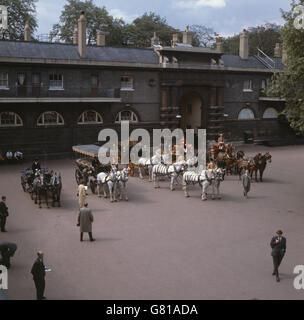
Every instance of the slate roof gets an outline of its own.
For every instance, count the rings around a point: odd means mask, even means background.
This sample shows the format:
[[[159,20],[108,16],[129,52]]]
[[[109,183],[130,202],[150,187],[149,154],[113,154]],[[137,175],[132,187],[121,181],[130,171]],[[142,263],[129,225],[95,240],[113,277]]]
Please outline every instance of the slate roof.
[[[78,45],[53,43],[35,42],[13,41],[0,40],[0,57],[30,58],[72,60],[87,60],[107,62],[120,62],[131,63],[154,64],[159,64],[159,56],[151,49],[128,48],[120,47],[103,47],[87,46],[87,56],[85,59],[81,59],[78,53]]]
[[[225,67],[239,68],[243,68],[264,69],[268,69],[267,67],[254,56],[249,56],[247,60],[241,59],[242,58],[238,55],[224,55],[223,54],[222,59],[224,62]],[[276,69],[282,69],[282,63],[281,58],[271,58],[275,61],[276,67]]]

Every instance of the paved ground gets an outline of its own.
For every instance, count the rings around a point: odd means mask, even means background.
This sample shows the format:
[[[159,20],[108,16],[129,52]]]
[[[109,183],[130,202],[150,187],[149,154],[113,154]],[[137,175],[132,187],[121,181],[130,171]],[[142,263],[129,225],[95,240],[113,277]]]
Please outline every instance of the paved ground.
[[[60,169],[64,183],[62,208],[48,209],[38,209],[20,186],[20,166],[0,166],[0,194],[7,194],[10,211],[6,234],[0,233],[0,240],[15,241],[19,247],[12,261],[13,265],[9,273],[9,296],[14,299],[35,299],[35,293],[30,271],[37,249],[46,252],[45,263],[54,270],[47,274],[47,285],[46,294],[49,299],[304,299],[304,291],[298,292],[293,287],[293,269],[295,265],[304,264],[304,227],[303,177],[304,146],[296,147],[283,147],[270,149],[274,161],[266,170],[264,183],[253,184],[250,200],[242,199],[241,185],[236,177],[229,177],[222,185],[223,200],[201,203],[198,189],[194,188],[190,199],[184,198],[181,189],[170,193],[167,182],[162,182],[161,190],[154,190],[148,182],[132,178],[129,185],[130,202],[113,203],[90,194],[88,201],[95,215],[94,234],[97,240],[93,243],[79,241],[79,231],[76,225],[77,210],[76,187],[73,162],[69,160],[50,161],[46,164],[51,168]],[[278,284],[272,276],[272,263],[269,244],[272,235],[279,228],[284,230],[287,237],[287,255],[281,267],[282,281]],[[246,151],[251,154],[268,150],[263,147],[251,147]]]

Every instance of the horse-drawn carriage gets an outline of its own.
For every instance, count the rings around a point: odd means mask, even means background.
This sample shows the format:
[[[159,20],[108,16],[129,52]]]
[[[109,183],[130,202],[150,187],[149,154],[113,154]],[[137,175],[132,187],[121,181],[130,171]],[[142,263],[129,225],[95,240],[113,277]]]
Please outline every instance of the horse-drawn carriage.
[[[42,206],[42,199],[44,199],[46,204],[47,208],[49,208],[49,199],[51,199],[53,208],[57,202],[59,208],[61,205],[61,196],[62,184],[61,175],[53,171],[51,171],[46,168],[42,168],[34,172],[31,168],[25,168],[21,173],[21,185],[24,191],[29,193],[31,195],[31,199],[35,201],[35,204],[38,204],[40,209]]]
[[[75,161],[76,166],[75,173],[75,178],[78,185],[82,183],[90,186],[92,192],[95,193],[95,182],[97,178],[97,175],[101,172],[109,173],[111,170],[111,164],[105,165],[101,164],[98,158],[99,151],[103,151],[107,154],[111,151],[107,149],[102,150],[102,147],[95,145],[81,145],[79,146],[75,146],[71,149],[78,155]]]

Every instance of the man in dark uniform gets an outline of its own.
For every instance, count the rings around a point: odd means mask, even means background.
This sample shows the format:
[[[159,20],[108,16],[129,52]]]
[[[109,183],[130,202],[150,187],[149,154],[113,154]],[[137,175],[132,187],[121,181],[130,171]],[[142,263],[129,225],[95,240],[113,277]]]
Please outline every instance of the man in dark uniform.
[[[10,262],[10,258],[14,256],[16,249],[17,251],[17,246],[15,243],[5,242],[0,242],[0,251],[2,259],[1,264],[5,266],[6,266],[7,269],[9,269],[11,265]]]
[[[35,159],[32,165],[32,169],[33,173],[36,173],[36,170],[40,170],[41,168],[41,167],[40,163],[38,159]]]
[[[222,169],[223,173],[223,180],[225,179],[226,169],[226,163],[225,161],[222,153],[219,153],[217,163],[217,167],[221,169]]]
[[[271,253],[273,260],[273,264],[274,266],[273,277],[275,274],[277,282],[280,282],[279,273],[278,269],[283,259],[286,252],[286,238],[282,236],[284,234],[283,233],[280,229],[272,239],[270,245],[272,249],[272,253]]]
[[[45,283],[45,267],[43,262],[43,258],[44,256],[43,252],[40,251],[37,253],[38,257],[36,261],[35,261],[31,270],[36,289],[37,300],[42,300],[47,299],[44,297]]]
[[[2,200],[0,203],[0,226],[1,232],[6,232],[5,227],[7,218],[9,214],[8,212],[8,208],[6,204],[6,197],[4,196],[3,195]]]

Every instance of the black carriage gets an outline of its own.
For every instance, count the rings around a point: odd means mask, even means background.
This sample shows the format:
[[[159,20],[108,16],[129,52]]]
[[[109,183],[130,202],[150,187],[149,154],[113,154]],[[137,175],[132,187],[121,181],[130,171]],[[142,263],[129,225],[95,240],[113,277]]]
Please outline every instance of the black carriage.
[[[96,188],[95,188],[97,176],[100,172],[104,172],[109,173],[111,170],[111,164],[105,165],[101,164],[98,158],[98,153],[102,147],[95,145],[81,145],[79,146],[74,146],[73,151],[78,155],[75,161],[76,166],[75,173],[75,177],[77,184],[83,183],[90,186],[92,193],[96,194],[95,193]],[[108,149],[102,150],[106,153],[109,153],[111,151]]]
[[[31,168],[25,168],[21,173],[21,184],[23,191],[29,193],[31,197],[31,199],[35,201],[35,204],[38,204],[40,209],[42,202],[42,198],[44,198],[48,209],[49,207],[49,196],[52,200],[51,199],[53,208],[57,202],[59,208],[61,205],[61,201],[60,199],[62,187],[62,183],[60,174],[56,174],[52,171],[50,171],[46,168],[42,168],[38,171],[34,172]],[[43,181],[41,181],[41,177],[43,177]]]

